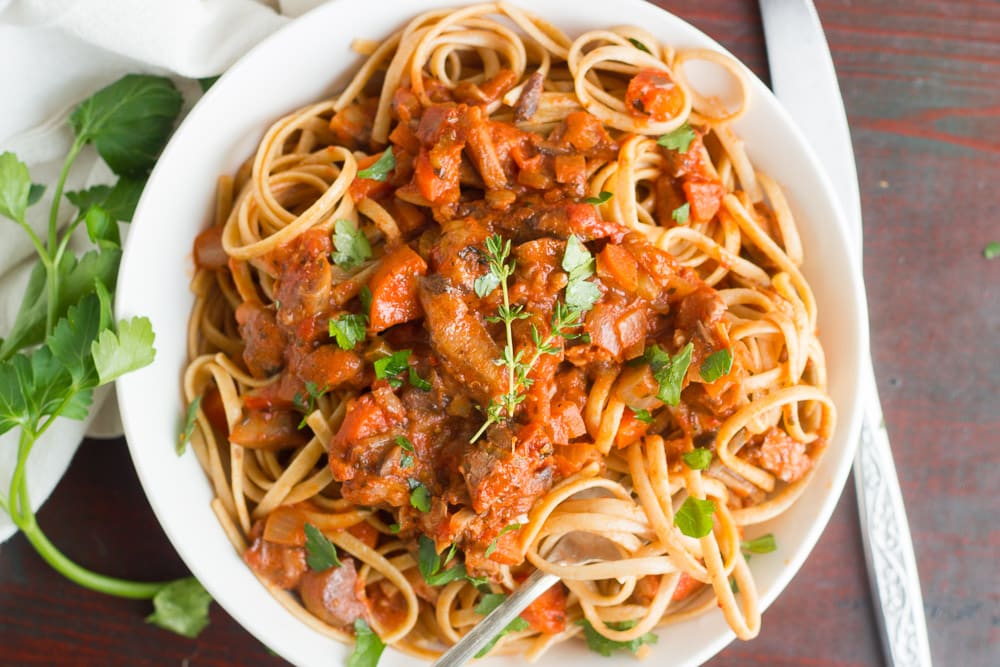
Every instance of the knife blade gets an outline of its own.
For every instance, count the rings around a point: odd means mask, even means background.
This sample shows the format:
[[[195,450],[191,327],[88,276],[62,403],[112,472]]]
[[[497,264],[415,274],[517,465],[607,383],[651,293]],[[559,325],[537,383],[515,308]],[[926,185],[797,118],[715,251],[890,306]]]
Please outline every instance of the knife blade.
[[[932,666],[918,572],[899,482],[883,417],[870,358],[859,388],[868,396],[864,411],[858,452],[853,466],[862,534],[871,591],[878,608],[877,619],[886,663],[894,667],[928,667]],[[813,0],[760,0],[773,91],[803,132],[826,170],[848,219],[850,233],[860,260],[862,239],[862,220],[856,168],[847,117],[828,45]]]

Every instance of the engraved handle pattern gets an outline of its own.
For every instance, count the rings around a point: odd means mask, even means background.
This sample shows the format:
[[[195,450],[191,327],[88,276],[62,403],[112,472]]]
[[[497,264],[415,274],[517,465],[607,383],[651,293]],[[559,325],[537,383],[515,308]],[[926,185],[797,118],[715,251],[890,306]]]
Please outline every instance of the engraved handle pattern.
[[[887,663],[893,667],[931,667],[931,661],[919,579],[907,520],[887,434],[882,418],[873,377],[869,395],[871,401],[864,415],[858,452],[854,468],[864,546],[872,592],[879,608],[877,615]]]

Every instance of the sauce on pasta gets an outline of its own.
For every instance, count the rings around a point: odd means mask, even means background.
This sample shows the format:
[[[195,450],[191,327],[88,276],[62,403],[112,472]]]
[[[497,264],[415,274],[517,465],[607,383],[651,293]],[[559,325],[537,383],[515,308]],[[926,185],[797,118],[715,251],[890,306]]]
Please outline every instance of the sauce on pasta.
[[[242,557],[279,599],[316,630],[347,640],[361,618],[385,642],[417,656],[432,658],[476,624],[486,601],[511,590],[535,567],[558,573],[563,580],[533,604],[492,650],[537,658],[553,644],[588,633],[639,646],[655,627],[719,608],[739,638],[754,637],[760,621],[753,578],[739,549],[744,529],[781,513],[801,492],[831,436],[834,421],[811,289],[799,271],[803,250],[780,187],[753,167],[730,125],[750,102],[741,68],[715,52],[675,50],[637,27],[594,30],[572,39],[539,18],[503,3],[424,13],[383,42],[356,44],[369,57],[340,96],[295,111],[269,128],[255,154],[234,177],[221,177],[214,224],[195,240],[196,273],[184,393],[199,401],[193,447],[217,492],[213,507]],[[684,62],[707,59],[725,67],[744,93],[732,108],[699,94],[684,76]],[[619,558],[574,567],[548,561],[547,554],[562,535],[573,532],[597,535],[612,542]],[[335,546],[339,564],[316,567],[307,528]]]

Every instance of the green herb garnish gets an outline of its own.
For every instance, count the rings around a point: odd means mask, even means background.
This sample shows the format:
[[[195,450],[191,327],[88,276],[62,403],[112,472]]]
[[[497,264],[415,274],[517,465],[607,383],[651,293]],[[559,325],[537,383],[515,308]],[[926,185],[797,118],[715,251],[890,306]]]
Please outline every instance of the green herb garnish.
[[[201,404],[202,396],[198,395],[189,404],[186,411],[184,423],[177,443],[176,450],[178,456],[183,454],[193,434],[196,423],[197,413]]]
[[[357,177],[379,181],[385,181],[388,175],[395,167],[395,159],[391,145],[386,150],[375,163],[368,167],[357,172]]]
[[[530,625],[526,620],[520,617],[516,617],[475,655],[476,658],[481,658],[488,654],[502,637],[513,632],[520,632],[529,629]],[[475,608],[476,613],[485,616],[490,613],[505,600],[507,596],[502,593],[486,593],[481,599]]]
[[[576,624],[583,627],[588,647],[593,651],[609,658],[614,651],[628,651],[634,653],[644,644],[655,644],[658,640],[658,636],[651,632],[627,642],[612,640],[598,633],[587,619],[577,619]],[[605,623],[609,628],[619,631],[628,630],[636,625],[635,621],[616,622]]]
[[[585,199],[585,203],[596,205],[600,205],[605,203],[610,200],[613,196],[612,192],[605,191],[601,191],[597,197],[589,197]]]
[[[418,541],[418,568],[427,584],[434,586],[441,586],[466,576],[465,565],[458,564],[443,571],[441,558],[437,551],[433,540],[424,535],[420,535]]]
[[[726,375],[731,371],[733,359],[732,355],[728,349],[721,349],[708,356],[703,362],[700,368],[700,375],[706,382],[711,383]]]
[[[689,342],[676,355],[672,356],[657,345],[653,345],[647,348],[643,358],[649,365],[658,386],[657,398],[668,405],[675,406],[679,403],[683,382],[690,364],[693,348],[693,344]]]
[[[353,350],[357,343],[363,341],[366,335],[366,316],[358,314],[345,314],[329,320],[329,335],[335,339],[339,347],[344,350]]]
[[[410,502],[411,506],[425,513],[430,511],[431,504],[430,497],[430,493],[426,486],[417,480],[410,478],[408,482],[411,491],[410,498]]]
[[[653,423],[654,419],[653,415],[651,414],[649,410],[640,408],[632,408],[630,407],[636,419],[644,423],[649,424]]]
[[[991,260],[999,256],[1000,256],[1000,242],[996,241],[992,241],[985,246],[983,250],[983,255],[987,260]]]
[[[308,416],[312,414],[315,410],[318,399],[324,395],[329,391],[328,387],[319,388],[314,382],[306,382],[305,387],[307,394],[303,397],[300,393],[296,393],[293,398],[293,404],[303,415],[298,427],[300,430],[306,426]]]
[[[684,462],[690,469],[697,470],[703,470],[708,468],[712,461],[713,455],[711,450],[704,448],[697,448],[681,455]]]
[[[643,43],[636,39],[631,37],[627,39],[634,47],[642,51],[647,53],[651,53],[650,51]]]
[[[396,351],[390,356],[379,359],[374,362],[374,368],[377,379],[386,379],[393,388],[399,388],[402,384],[404,380],[400,377],[403,373],[407,373],[410,368],[409,363],[409,358],[411,354],[410,349]]]
[[[674,516],[674,523],[684,535],[694,538],[703,538],[711,532],[713,524],[712,518],[715,511],[714,501],[697,499],[689,495]]]
[[[494,553],[498,546],[498,541],[500,537],[509,532],[519,530],[522,526],[519,522],[514,522],[504,527],[490,543],[485,551],[485,557],[489,557]]]
[[[187,577],[169,583],[161,588],[153,597],[154,612],[146,618],[147,622],[185,637],[194,638],[209,624],[208,611],[212,598],[195,577]]]
[[[769,533],[748,541],[741,541],[741,551],[757,554],[765,554],[773,552],[778,548],[773,534]]]
[[[669,133],[663,135],[658,138],[657,142],[660,146],[683,153],[686,153],[689,149],[696,136],[694,131],[686,121],[681,126]]]
[[[332,261],[344,270],[350,270],[360,265],[372,257],[371,246],[366,236],[357,227],[354,222],[344,219],[336,220],[333,241],[335,250],[332,254]],[[370,307],[365,311],[370,311]]]
[[[322,572],[333,567],[340,567],[342,564],[338,557],[336,546],[317,528],[309,523],[305,523],[304,527],[306,538],[305,546],[307,563],[311,569],[317,572]]]
[[[355,646],[347,662],[347,667],[376,667],[385,648],[385,644],[378,635],[374,632],[363,618],[359,618],[354,621],[355,639]]]
[[[680,225],[684,225],[688,223],[690,211],[690,203],[685,203],[673,210],[671,216],[674,221]]]

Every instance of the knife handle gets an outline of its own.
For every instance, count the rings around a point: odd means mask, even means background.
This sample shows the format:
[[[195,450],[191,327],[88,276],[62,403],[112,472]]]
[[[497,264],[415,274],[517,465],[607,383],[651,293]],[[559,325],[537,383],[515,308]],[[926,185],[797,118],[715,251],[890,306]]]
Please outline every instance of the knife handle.
[[[871,589],[879,606],[876,614],[887,664],[893,667],[928,667],[932,665],[927,634],[920,584],[905,510],[886,431],[877,399],[869,399],[864,411],[859,449],[854,464],[854,475],[859,506],[863,541]],[[878,397],[872,377],[871,386],[866,394],[870,397]]]

